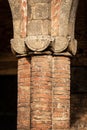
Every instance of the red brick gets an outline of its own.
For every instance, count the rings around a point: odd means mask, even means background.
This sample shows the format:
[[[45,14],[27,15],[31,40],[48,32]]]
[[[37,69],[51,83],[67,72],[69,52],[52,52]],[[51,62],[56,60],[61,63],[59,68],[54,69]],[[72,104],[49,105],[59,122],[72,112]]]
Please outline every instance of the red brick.
[[[20,129],[26,129],[24,130],[30,129],[30,59],[24,58],[19,58],[18,61],[18,113],[17,124],[18,122],[17,128]]]
[[[31,108],[31,130],[48,130],[52,129],[52,118],[51,120],[52,114],[52,88],[51,84],[52,78],[52,74],[51,70],[52,68],[51,63],[52,57],[50,56],[34,56],[36,57],[32,57],[32,63],[31,61],[32,66],[32,70],[31,85],[32,83],[31,88],[31,103],[32,101]],[[38,74],[38,78],[37,76]]]

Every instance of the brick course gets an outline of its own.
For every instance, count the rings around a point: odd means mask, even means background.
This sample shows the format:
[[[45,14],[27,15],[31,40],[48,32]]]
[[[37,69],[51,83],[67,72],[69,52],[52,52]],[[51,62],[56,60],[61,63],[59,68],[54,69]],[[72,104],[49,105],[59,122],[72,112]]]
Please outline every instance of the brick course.
[[[52,67],[51,62],[51,56],[33,56],[32,59],[32,63],[31,61],[32,67],[31,84],[31,130],[48,130],[52,129],[52,119],[51,121],[52,115],[52,87],[51,82],[52,78],[51,67]]]
[[[53,125],[53,130],[62,129],[69,129],[70,125],[69,121],[70,119],[70,61],[68,57],[54,57],[53,62],[53,73],[52,71],[53,77],[53,84],[52,88],[53,86],[52,92],[53,90],[53,113],[52,117]]]
[[[26,129],[24,130],[30,129],[30,59],[28,58],[29,59],[25,58],[19,58],[18,61],[18,114],[17,121],[18,119],[17,125],[18,123],[17,128],[18,130],[21,129]]]
[[[61,57],[59,56],[57,57],[49,55],[43,55],[39,56],[32,56],[31,60],[26,58],[22,58],[18,60],[18,85],[19,83],[18,90],[18,130],[22,129],[41,130],[52,130],[63,129],[67,129],[69,128],[69,124],[70,118],[69,119],[70,109],[70,66],[70,62],[69,58],[65,57]],[[30,119],[30,124],[29,122]]]

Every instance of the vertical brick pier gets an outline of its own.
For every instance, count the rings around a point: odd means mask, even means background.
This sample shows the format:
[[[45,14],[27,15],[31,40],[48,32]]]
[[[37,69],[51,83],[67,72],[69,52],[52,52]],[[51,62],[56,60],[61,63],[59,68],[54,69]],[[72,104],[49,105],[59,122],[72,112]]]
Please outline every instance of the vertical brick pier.
[[[70,122],[69,124],[70,118],[70,59],[67,57],[62,56],[42,55],[35,55],[37,56],[33,56],[30,58],[19,58],[18,61],[18,126],[18,130],[69,130],[69,128]]]
[[[52,65],[53,70],[52,73],[53,77],[52,81],[53,81],[52,91],[53,95],[52,99],[53,99],[52,101],[53,103],[52,124],[53,125],[52,130],[69,130],[70,124],[70,59],[68,57],[58,56],[56,57],[54,57],[53,62],[53,67]]]
[[[57,0],[30,0],[27,2],[26,0],[26,5],[28,13],[27,15],[28,19],[27,24],[26,37],[15,36],[12,40],[11,47],[14,53],[19,57],[18,60],[18,109],[17,126],[17,130],[70,130],[70,56],[75,55],[77,46],[76,41],[74,38],[74,36],[70,35],[70,31],[68,25],[70,21],[69,20],[69,14],[72,14],[71,9],[72,11],[74,10],[70,4],[74,2],[67,1]],[[70,24],[72,28],[71,32],[73,32],[73,28],[74,26]]]
[[[32,66],[31,83],[31,130],[51,130],[52,128],[52,83],[51,85],[52,78],[52,74],[51,70],[52,70],[51,60],[51,56],[33,56],[32,59]]]
[[[17,129],[20,130],[30,130],[30,59],[25,57],[26,58],[19,58],[18,61],[18,109],[17,114],[18,112],[17,121]]]

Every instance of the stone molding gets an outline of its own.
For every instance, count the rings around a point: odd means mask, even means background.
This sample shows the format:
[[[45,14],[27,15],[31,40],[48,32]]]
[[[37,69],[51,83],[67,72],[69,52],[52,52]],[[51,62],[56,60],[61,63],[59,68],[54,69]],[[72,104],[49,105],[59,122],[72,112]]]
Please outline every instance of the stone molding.
[[[11,40],[11,44],[12,52],[18,54],[22,55],[25,54],[30,54],[27,52],[33,52],[31,51],[36,52],[41,52],[46,50],[44,49],[46,49],[50,46],[51,42],[55,41],[53,40],[55,39],[48,35],[42,35],[44,36],[40,35],[38,36],[29,36],[25,38],[13,39]]]
[[[70,36],[66,37],[61,36],[53,37],[49,36],[51,35],[41,35],[37,36],[29,36],[25,38],[13,39],[11,41],[11,47],[14,54],[22,55],[37,54],[46,54],[44,53],[48,54],[47,52],[49,52],[49,54],[53,54],[59,55],[64,54],[64,55],[68,54],[71,55],[75,55],[77,50],[77,42],[76,40],[71,38]],[[53,53],[50,53],[51,52]]]
[[[68,45],[68,41],[66,37],[60,36],[54,37],[55,40],[54,43],[51,44],[52,46],[53,53],[54,52],[57,53],[55,52],[59,53],[63,51],[67,48]]]
[[[26,49],[24,41],[25,41],[24,38],[14,38],[16,39],[11,39],[11,49],[14,54],[18,54],[22,55],[26,53],[27,51],[27,49]]]
[[[31,50],[37,52],[44,51],[50,44],[50,43],[54,41],[54,38],[50,37],[52,36],[46,35],[41,35],[37,36],[28,36],[25,41],[26,46]]]

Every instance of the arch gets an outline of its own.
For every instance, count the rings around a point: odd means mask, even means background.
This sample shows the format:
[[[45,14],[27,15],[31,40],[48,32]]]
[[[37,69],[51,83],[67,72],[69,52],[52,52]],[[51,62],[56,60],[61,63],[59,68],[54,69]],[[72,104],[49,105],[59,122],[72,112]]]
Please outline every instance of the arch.
[[[75,26],[76,14],[77,8],[79,1],[80,0],[73,0],[71,6],[69,18],[68,30],[68,34],[72,37],[73,40],[74,38]]]
[[[52,30],[51,32],[52,36],[57,37],[59,37],[57,41],[57,39],[54,41],[56,41],[55,45],[56,43],[56,46],[54,50],[59,53],[60,52],[62,52],[67,49],[67,50],[69,53],[70,54],[76,55],[74,54],[76,54],[77,46],[77,42],[74,37],[74,33],[75,19],[78,2],[78,0],[60,0],[56,1],[52,1],[51,4],[51,22],[52,20],[51,25]]]
[[[60,12],[59,23],[59,35],[63,36],[67,36],[70,35],[73,39],[74,37],[74,28],[75,24],[76,12],[78,4],[78,1],[80,0],[68,0],[64,1],[64,0],[61,2]]]

